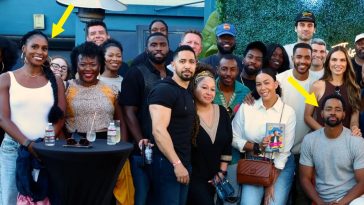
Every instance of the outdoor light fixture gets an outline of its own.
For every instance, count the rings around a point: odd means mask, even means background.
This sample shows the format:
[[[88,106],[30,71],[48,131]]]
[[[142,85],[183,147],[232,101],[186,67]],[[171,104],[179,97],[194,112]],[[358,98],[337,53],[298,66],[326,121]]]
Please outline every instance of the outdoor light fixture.
[[[66,5],[73,4],[74,6],[79,8],[78,16],[82,22],[87,22],[93,20],[103,20],[105,15],[105,10],[118,11],[125,11],[127,8],[127,6],[118,0],[57,0],[57,2],[63,5]]]

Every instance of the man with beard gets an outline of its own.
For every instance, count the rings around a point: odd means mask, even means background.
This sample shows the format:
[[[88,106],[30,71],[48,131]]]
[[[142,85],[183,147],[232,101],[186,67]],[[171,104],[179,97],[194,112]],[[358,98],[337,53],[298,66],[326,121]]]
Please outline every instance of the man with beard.
[[[174,70],[173,78],[168,78],[158,84],[151,90],[148,98],[150,114],[152,121],[152,133],[157,146],[153,155],[153,161],[156,162],[152,164],[153,172],[153,187],[155,191],[156,200],[154,202],[159,205],[182,205],[186,204],[188,191],[189,175],[191,172],[191,143],[196,110],[191,93],[188,89],[189,82],[193,77],[196,67],[196,57],[192,48],[187,45],[182,45],[176,49],[172,63]]]
[[[150,184],[152,176],[150,174],[148,165],[143,166],[143,160],[140,148],[142,144],[147,145],[149,141],[152,137],[151,122],[148,107],[147,99],[149,92],[156,82],[169,76],[172,76],[172,72],[166,69],[166,56],[169,49],[169,45],[167,37],[161,33],[154,33],[147,37],[146,46],[146,51],[148,58],[144,63],[141,63],[129,70],[122,83],[122,87],[119,102],[121,105],[126,116],[126,122],[135,146],[130,158],[132,175],[135,188],[135,205],[142,205],[150,203],[151,199]]]
[[[355,55],[352,59],[352,62],[353,66],[356,76],[356,80],[358,84],[362,88],[364,88],[364,83],[362,80],[362,67],[364,64],[364,33],[360,33],[362,34],[357,35],[355,39]]]
[[[293,69],[294,65],[292,61],[293,49],[294,45],[298,43],[305,43],[310,44],[310,42],[312,38],[315,31],[316,26],[315,17],[313,13],[309,11],[304,11],[300,13],[296,16],[295,23],[295,31],[297,34],[297,42],[290,44],[285,45],[284,47],[288,55],[290,62],[290,68]]]
[[[224,23],[219,25],[216,28],[216,32],[217,43],[218,53],[210,56],[201,60],[201,62],[211,65],[214,70],[216,71],[218,65],[223,54],[232,54],[236,47],[236,43],[235,39],[236,35],[236,30],[234,26],[234,25],[228,23]],[[234,55],[234,57],[238,63],[239,72],[241,72],[243,67],[243,66],[239,58],[239,57]]]
[[[317,79],[321,78],[323,76],[324,72],[324,64],[326,59],[327,51],[326,46],[326,42],[323,40],[318,38],[314,38],[311,43],[312,51],[312,61],[310,71],[311,74],[315,75]]]
[[[256,83],[255,85],[255,80],[256,76],[259,72],[261,69],[263,65],[263,60],[266,54],[266,46],[260,41],[256,41],[248,44],[243,54],[245,56],[244,57],[242,61],[243,65],[243,69],[238,80],[246,86],[252,91],[255,91]],[[256,96],[253,92],[253,96],[255,97],[259,96],[256,92]]]
[[[282,95],[281,97],[284,102],[295,110],[296,116],[296,122],[295,139],[291,151],[293,155],[295,162],[295,169],[293,166],[292,173],[293,177],[294,172],[298,173],[298,170],[301,144],[304,136],[309,133],[310,129],[304,121],[304,116],[305,98],[289,83],[288,79],[291,78],[295,79],[305,90],[309,91],[314,81],[318,80],[317,76],[312,74],[310,70],[311,64],[311,57],[313,54],[312,49],[310,45],[305,43],[299,43],[294,46],[293,51],[293,55],[292,59],[294,63],[294,69],[290,69],[284,72],[277,75],[277,80],[279,81],[282,91]],[[299,183],[297,173],[294,177],[294,183],[292,187],[292,191],[293,195],[292,199],[294,203],[298,205],[302,204],[309,204],[309,199],[305,195]]]
[[[157,33],[157,32],[161,33],[167,37],[168,39],[168,26],[165,21],[164,21],[160,19],[154,19],[149,25],[149,34]],[[132,67],[139,64],[140,63],[144,63],[148,60],[148,56],[146,51],[144,51],[144,52],[140,54],[133,59],[131,63],[131,67]],[[170,64],[170,63],[172,60],[173,55],[173,51],[169,50],[167,56],[166,61],[166,65]]]
[[[321,105],[322,109],[321,115],[325,120],[325,127],[315,131],[305,136],[302,144],[301,151],[300,166],[299,170],[301,183],[304,190],[309,197],[316,204],[341,204],[360,205],[364,204],[364,140],[360,137],[351,136],[351,130],[343,126],[342,122],[345,116],[345,101],[339,94],[333,94],[326,97]],[[315,184],[312,183],[313,178],[315,178]]]

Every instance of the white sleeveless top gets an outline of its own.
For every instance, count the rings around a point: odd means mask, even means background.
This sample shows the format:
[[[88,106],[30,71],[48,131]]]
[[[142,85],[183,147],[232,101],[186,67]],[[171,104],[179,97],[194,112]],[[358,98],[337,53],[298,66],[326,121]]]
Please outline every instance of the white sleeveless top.
[[[20,130],[28,139],[33,140],[44,137],[45,131],[48,121],[48,114],[54,102],[53,93],[50,81],[44,86],[39,88],[28,88],[21,85],[17,82],[13,73],[14,72],[8,72],[10,76],[9,100],[11,115],[11,119]]]

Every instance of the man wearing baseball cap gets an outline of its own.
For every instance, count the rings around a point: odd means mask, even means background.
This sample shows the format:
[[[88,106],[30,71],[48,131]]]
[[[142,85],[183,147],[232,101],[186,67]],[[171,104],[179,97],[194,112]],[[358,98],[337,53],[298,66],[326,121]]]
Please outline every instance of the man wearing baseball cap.
[[[234,25],[228,23],[224,23],[219,25],[216,27],[215,35],[216,33],[217,41],[218,53],[210,56],[201,60],[201,62],[211,65],[215,71],[216,71],[222,56],[225,54],[232,54],[236,47],[236,43],[235,39],[236,35],[236,30],[234,26]],[[243,67],[242,63],[238,56],[233,55],[238,63],[240,73]]]
[[[364,33],[361,33],[355,37],[355,55],[352,59],[352,63],[356,76],[356,80],[358,84],[362,88],[364,88],[364,83],[362,80],[362,67],[364,64]]]
[[[312,12],[308,11],[304,11],[300,13],[296,16],[295,23],[295,31],[297,34],[297,42],[290,44],[285,45],[284,47],[289,57],[290,64],[290,68],[293,69],[294,67],[292,59],[293,51],[293,47],[298,43],[305,43],[310,44],[312,38],[316,28],[316,21],[315,16]]]

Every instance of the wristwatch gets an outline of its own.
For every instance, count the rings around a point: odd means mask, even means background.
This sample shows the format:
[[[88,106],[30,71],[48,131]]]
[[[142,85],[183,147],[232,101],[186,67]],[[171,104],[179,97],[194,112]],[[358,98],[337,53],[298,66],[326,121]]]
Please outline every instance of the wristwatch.
[[[32,141],[28,139],[24,142],[23,146],[27,147],[28,149],[29,145],[34,141]]]
[[[260,147],[261,146],[257,143],[254,143],[253,150],[254,154],[257,154],[258,155],[262,153]]]

